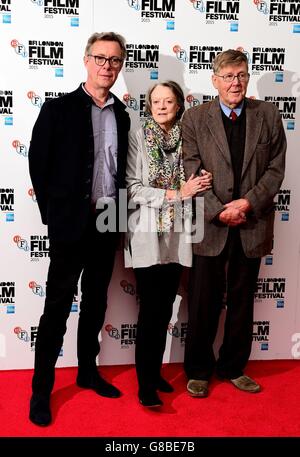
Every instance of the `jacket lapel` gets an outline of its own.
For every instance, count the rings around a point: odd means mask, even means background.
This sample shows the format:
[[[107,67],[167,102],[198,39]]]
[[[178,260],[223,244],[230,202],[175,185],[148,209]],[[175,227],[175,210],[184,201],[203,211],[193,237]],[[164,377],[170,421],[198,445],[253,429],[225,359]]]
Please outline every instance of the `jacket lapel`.
[[[246,135],[245,146],[244,159],[242,171],[242,176],[243,176],[250,162],[255,150],[258,141],[262,126],[263,121],[263,117],[259,110],[257,106],[252,103],[251,99],[246,99]]]
[[[231,158],[226,135],[223,123],[219,101],[218,96],[213,102],[209,110],[207,120],[207,126],[210,131],[212,136],[224,158],[229,165],[231,165]]]
[[[117,128],[118,142],[117,165],[117,183],[118,187],[125,187],[125,179],[126,161],[128,145],[128,133],[129,127],[128,125],[129,121],[127,118],[127,114],[125,111],[125,106],[113,93],[114,101],[113,107],[116,120]]]

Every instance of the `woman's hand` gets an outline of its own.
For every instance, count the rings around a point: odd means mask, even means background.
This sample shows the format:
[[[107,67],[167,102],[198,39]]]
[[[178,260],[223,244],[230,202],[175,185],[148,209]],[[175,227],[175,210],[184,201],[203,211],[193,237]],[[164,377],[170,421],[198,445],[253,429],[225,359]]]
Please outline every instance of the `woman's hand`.
[[[181,187],[180,193],[182,199],[186,199],[192,197],[198,193],[199,192],[210,189],[212,186],[211,187],[212,179],[212,174],[203,169],[201,172],[202,176],[199,176],[195,177],[193,173],[185,184]]]
[[[204,169],[202,169],[201,172],[200,181],[202,185],[201,191],[210,189],[211,187],[212,189],[212,183],[213,179],[212,177],[212,173],[207,171]]]
[[[212,174],[203,169],[201,171],[201,176],[195,177],[193,173],[185,184],[183,184],[180,191],[167,189],[166,194],[166,199],[169,201],[175,201],[179,199],[187,199],[192,197],[199,192],[210,189],[212,187],[211,182],[212,184]]]

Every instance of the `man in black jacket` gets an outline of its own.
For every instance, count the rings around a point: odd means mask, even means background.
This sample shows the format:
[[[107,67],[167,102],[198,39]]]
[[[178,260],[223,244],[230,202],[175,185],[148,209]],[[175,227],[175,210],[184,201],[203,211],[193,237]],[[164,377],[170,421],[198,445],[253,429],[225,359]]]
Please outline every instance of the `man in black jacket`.
[[[85,51],[84,62],[87,72],[87,80],[71,93],[44,103],[33,129],[29,153],[29,168],[43,223],[47,225],[50,244],[50,263],[48,272],[44,312],[40,319],[35,352],[35,365],[32,387],[33,392],[30,403],[30,420],[37,425],[48,425],[51,421],[50,396],[54,383],[56,362],[61,349],[74,294],[81,274],[81,300],[77,339],[78,370],[77,385],[84,388],[92,389],[99,395],[115,398],[120,396],[120,391],[101,377],[97,370],[96,357],[100,349],[98,335],[103,325],[107,303],[107,291],[112,274],[118,238],[118,231],[97,231],[96,222],[98,214],[99,201],[114,201],[118,207],[118,191],[125,187],[125,172],[130,120],[123,104],[110,90],[117,78],[126,56],[125,42],[122,36],[109,31],[108,33],[95,33],[89,38]]]

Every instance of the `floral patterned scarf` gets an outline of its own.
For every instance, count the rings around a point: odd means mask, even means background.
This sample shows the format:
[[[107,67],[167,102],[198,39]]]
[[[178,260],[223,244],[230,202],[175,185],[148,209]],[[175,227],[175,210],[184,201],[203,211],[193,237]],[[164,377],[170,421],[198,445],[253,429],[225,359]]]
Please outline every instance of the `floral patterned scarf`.
[[[185,177],[182,156],[182,150],[181,125],[179,121],[176,122],[166,137],[159,124],[155,122],[153,118],[149,116],[145,121],[143,125],[145,142],[149,160],[149,182],[150,186],[163,189],[179,190],[182,185],[185,181]],[[157,221],[157,225],[158,233],[169,232],[173,226],[175,214],[179,212],[174,209],[174,205],[165,200],[163,205],[159,210]],[[168,153],[174,152],[172,164],[169,160],[167,156]]]

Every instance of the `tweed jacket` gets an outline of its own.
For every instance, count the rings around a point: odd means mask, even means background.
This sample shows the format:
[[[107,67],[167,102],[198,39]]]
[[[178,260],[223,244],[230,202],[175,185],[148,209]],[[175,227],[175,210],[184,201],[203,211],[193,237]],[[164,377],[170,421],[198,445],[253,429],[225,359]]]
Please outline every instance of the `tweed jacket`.
[[[50,100],[44,103],[34,126],[29,151],[29,167],[31,179],[36,195],[43,223],[48,225],[48,232],[50,240],[63,241],[79,240],[87,224],[91,205],[91,195],[94,160],[94,143],[91,114],[92,100],[80,86],[76,90],[61,97]],[[123,103],[113,95],[114,99],[113,107],[117,125],[118,148],[116,189],[125,188],[126,161],[128,146],[128,133],[130,126],[130,120]]]
[[[191,215],[187,215],[183,224],[177,232],[171,231],[158,236],[156,225],[157,211],[164,203],[166,190],[149,186],[149,162],[144,137],[144,132],[142,128],[135,132],[129,134],[129,146],[126,175],[126,181],[128,190],[129,206],[128,231],[125,242],[125,267],[131,267],[136,268],[167,263],[178,263],[184,266],[191,266],[192,260],[192,249],[190,233]]]
[[[286,137],[278,109],[273,103],[245,98],[246,120],[246,133],[244,155],[240,185],[240,197],[248,199],[253,209],[247,215],[247,222],[240,226],[240,235],[243,248],[247,257],[261,257],[271,252],[273,241],[274,211],[273,198],[279,190],[284,176],[286,144]],[[204,197],[204,236],[202,241],[193,245],[193,252],[198,255],[213,256],[220,254],[224,247],[228,236],[229,227],[217,221],[217,216],[222,210],[224,205],[232,200],[233,186],[233,172],[230,152],[223,123],[218,96],[214,101],[186,110],[182,121],[183,137],[183,155],[186,179],[193,173],[197,176],[202,168],[213,173],[213,188],[200,194]]]

